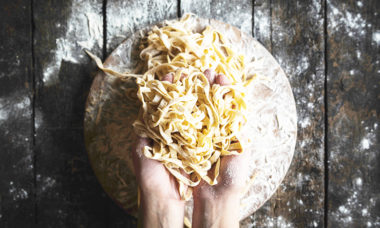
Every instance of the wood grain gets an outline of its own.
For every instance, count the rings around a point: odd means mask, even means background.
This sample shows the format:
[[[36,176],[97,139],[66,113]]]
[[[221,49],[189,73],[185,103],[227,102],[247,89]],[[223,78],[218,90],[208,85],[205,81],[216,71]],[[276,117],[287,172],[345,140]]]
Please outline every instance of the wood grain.
[[[42,227],[105,227],[107,222],[106,199],[90,167],[86,154],[83,141],[83,119],[84,105],[89,86],[92,80],[91,76],[95,69],[83,51],[85,47],[98,54],[101,53],[103,41],[103,28],[102,1],[98,0],[84,1],[75,0],[69,1],[37,1],[33,5],[34,11],[35,33],[34,41],[35,53],[35,67],[37,86],[37,91],[35,104],[36,152],[36,192],[37,226]]]
[[[321,227],[324,223],[324,120],[324,44],[323,17],[323,6],[320,1],[304,1],[300,2],[278,1],[261,1],[255,1],[254,12],[254,29],[255,35],[272,53],[286,72],[290,80],[297,105],[298,121],[298,140],[292,164],[282,185],[278,188],[277,192],[266,205],[251,217],[251,223],[259,227],[271,226],[278,227]]]
[[[177,18],[177,12],[178,6],[177,0],[170,0],[166,1],[156,0],[149,1],[119,0],[108,0],[106,8],[106,13],[107,51],[107,56],[111,52],[124,40],[129,37],[135,32],[150,25],[153,25],[164,20]]]
[[[172,19],[177,17],[178,11],[177,13],[178,5],[177,0],[170,0],[166,1],[156,0],[151,1],[117,0],[108,0],[106,7],[106,28],[107,36],[106,47],[107,56],[124,40],[129,37],[135,32],[149,25],[152,25],[167,19]],[[135,227],[137,222],[133,217],[129,215],[117,205],[113,202],[108,203],[108,227]]]
[[[27,227],[34,222],[35,218],[34,209],[34,197],[33,132],[32,128],[33,122],[32,94],[33,82],[31,64],[32,55],[31,48],[32,23],[31,22],[31,9],[29,1],[25,0],[20,0],[16,1],[2,1],[0,8],[0,110],[0,154],[1,158],[0,173],[0,227]]]
[[[271,4],[271,0],[256,0],[255,2],[254,0],[253,13],[253,36],[267,48],[267,50],[271,52],[272,48],[272,20],[271,11],[272,13]]]
[[[328,38],[327,48],[328,66],[327,70],[328,82],[328,145],[329,161],[328,206],[328,226],[359,227],[380,227],[380,212],[380,156],[379,152],[380,142],[380,137],[378,125],[380,124],[380,54],[380,20],[379,15],[380,1],[342,1],[329,0],[327,7],[327,14],[328,22],[327,26]]]
[[[194,13],[203,18],[210,18],[218,20],[232,25],[238,28],[242,31],[248,34],[252,34],[252,1],[246,0],[234,0],[230,1],[212,0],[208,0],[204,1],[200,0],[195,1],[187,0],[181,0],[181,6],[180,6],[182,14],[187,13]]]
[[[278,60],[289,76],[297,102],[299,121],[299,138],[293,163],[286,179],[273,198],[245,222],[260,227],[322,227],[325,212],[329,227],[380,227],[379,164],[379,98],[380,42],[379,1],[327,0],[326,12],[323,0],[303,1],[259,0],[227,1],[200,0],[140,1],[103,0],[33,1],[16,0],[1,2],[0,9],[0,130],[1,159],[0,172],[0,227],[134,227],[135,222],[106,196],[94,176],[84,151],[82,129],[84,104],[95,67],[83,52],[84,47],[101,56],[104,47],[103,59],[122,41],[138,29],[162,20],[174,18],[180,13],[192,12],[202,17],[218,19],[230,23],[255,36]],[[327,141],[328,163],[328,206],[324,212],[324,136],[325,113],[328,117]],[[323,25],[326,13],[327,40],[325,53]],[[327,86],[327,114],[324,110],[324,86]],[[34,43],[35,63],[32,67],[32,40]],[[33,73],[35,77],[37,90],[33,91]],[[35,23],[34,40],[32,38],[33,26],[32,16]],[[327,70],[327,85],[323,83]],[[33,92],[36,92],[34,108]],[[34,128],[36,132],[34,146]]]

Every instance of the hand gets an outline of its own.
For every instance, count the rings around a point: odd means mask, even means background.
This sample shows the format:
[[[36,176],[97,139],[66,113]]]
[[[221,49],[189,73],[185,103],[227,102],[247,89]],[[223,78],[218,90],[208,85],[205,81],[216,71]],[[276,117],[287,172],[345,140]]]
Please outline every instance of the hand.
[[[246,183],[246,179],[248,175],[248,153],[244,153],[240,155],[230,155],[221,158],[220,170],[218,178],[218,184],[212,186],[203,181],[193,189],[194,207],[193,212],[192,227],[239,227],[239,213],[240,199],[245,188]],[[221,74],[215,76],[214,72],[210,70],[206,70],[204,73],[211,84],[228,85],[230,84],[227,77]]]
[[[220,171],[218,179],[218,184],[212,186],[203,181],[199,185],[193,189],[194,207],[193,212],[192,227],[239,227],[239,215],[240,199],[246,187],[246,179],[248,175],[248,153],[244,153],[240,155],[231,155],[223,157],[221,159]]]
[[[184,210],[185,202],[179,198],[178,185],[175,179],[160,162],[146,157],[142,154],[143,148],[147,145],[151,145],[152,143],[150,139],[144,138],[138,138],[135,147],[132,151],[132,155],[136,177],[140,188],[140,199],[141,199],[139,211],[139,217],[143,227],[183,227]]]

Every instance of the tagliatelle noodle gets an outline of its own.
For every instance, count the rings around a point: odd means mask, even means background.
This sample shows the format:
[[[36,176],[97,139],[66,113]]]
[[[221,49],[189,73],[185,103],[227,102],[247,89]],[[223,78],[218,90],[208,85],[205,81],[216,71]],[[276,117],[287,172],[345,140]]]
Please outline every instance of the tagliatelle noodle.
[[[248,78],[245,72],[244,56],[235,54],[231,48],[226,46],[222,34],[207,26],[202,33],[195,33],[188,29],[188,24],[192,22],[192,16],[188,14],[178,21],[172,22],[167,22],[167,25],[160,28],[155,26],[142,41],[141,46],[140,58],[144,66],[144,74],[119,73],[104,67],[100,59],[92,54],[87,52],[96,62],[99,68],[111,75],[121,78],[135,77],[138,88],[137,95],[141,103],[139,117],[133,124],[136,133],[141,137],[147,137],[153,139],[153,145],[144,147],[143,153],[146,157],[160,161],[178,181],[180,194],[183,199],[187,200],[191,197],[192,187],[197,186],[202,179],[211,185],[217,184],[221,156],[241,154],[244,150],[239,133],[246,122],[246,110],[245,93],[248,86],[255,77]],[[232,85],[221,86],[217,84],[210,85],[204,73],[205,69],[213,69],[216,73],[225,75]],[[173,73],[173,82],[160,81],[167,73]],[[213,174],[208,171],[215,165]]]

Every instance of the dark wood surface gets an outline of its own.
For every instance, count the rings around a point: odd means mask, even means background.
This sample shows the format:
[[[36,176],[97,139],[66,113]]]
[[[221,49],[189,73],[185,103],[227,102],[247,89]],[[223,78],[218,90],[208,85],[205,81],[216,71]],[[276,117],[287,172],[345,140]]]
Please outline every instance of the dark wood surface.
[[[328,156],[328,169],[329,173],[328,186],[328,223],[330,227],[338,226],[342,224],[349,224],[353,227],[380,227],[380,136],[379,132],[380,98],[380,1],[365,1],[361,2],[349,1],[343,4],[336,0],[332,0],[327,7],[327,74],[327,94],[328,126],[327,130]]]
[[[104,58],[124,39],[138,29],[161,20],[175,18],[186,12],[193,12],[202,17],[215,18],[236,26],[257,38],[275,57],[288,75],[297,104],[298,122],[298,139],[294,159],[284,182],[270,200],[258,211],[242,223],[261,227],[380,227],[380,136],[379,132],[380,116],[380,4],[378,0],[358,1],[317,1],[237,0],[225,2],[212,0],[128,1],[111,0],[61,1],[22,0],[12,1],[1,0],[0,5],[0,168],[0,227],[136,227],[136,220],[126,214],[105,195],[92,171],[86,155],[83,139],[83,122],[84,104],[96,67],[83,52],[84,47]]]

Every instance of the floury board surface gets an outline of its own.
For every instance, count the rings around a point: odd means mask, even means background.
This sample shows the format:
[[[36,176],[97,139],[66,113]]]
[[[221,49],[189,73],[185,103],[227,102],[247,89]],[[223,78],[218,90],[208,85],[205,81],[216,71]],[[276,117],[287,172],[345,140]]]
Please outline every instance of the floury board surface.
[[[237,53],[243,54],[246,61],[245,71],[248,79],[258,75],[246,91],[247,115],[247,122],[240,134],[248,162],[247,167],[249,173],[246,177],[246,188],[240,202],[240,220],[250,215],[263,205],[273,194],[285,176],[293,157],[297,131],[296,111],[294,98],[287,78],[284,72],[270,53],[256,40],[232,26],[216,20],[192,17],[189,21],[189,29],[195,32],[202,32],[208,25],[222,34],[227,45]],[[137,118],[140,105],[137,98],[137,88],[133,78],[123,81],[113,76],[100,72],[96,76],[92,85],[86,104],[84,128],[85,132],[85,141],[90,161],[96,175],[107,194],[132,215],[137,216],[137,187],[130,153],[136,140],[132,124]],[[105,61],[104,66],[119,72],[133,71],[138,68],[139,58],[138,47],[143,34],[152,29],[148,27],[135,33],[116,48]],[[192,198],[185,205],[185,216],[191,221],[193,206]]]
[[[184,12],[193,12],[202,17],[214,18],[238,27],[257,38],[273,55],[287,74],[296,100],[298,120],[298,136],[293,161],[283,183],[269,201],[258,211],[247,219],[247,223],[259,227],[373,227],[380,226],[379,165],[379,71],[380,25],[378,11],[379,1],[275,1],[167,1],[34,1],[19,0],[15,1],[1,1],[0,88],[0,227],[135,227],[135,220],[126,214],[105,195],[93,173],[86,155],[83,136],[84,105],[96,68],[89,58],[84,55],[84,47],[105,58],[119,44],[137,30],[165,19],[174,19]]]

